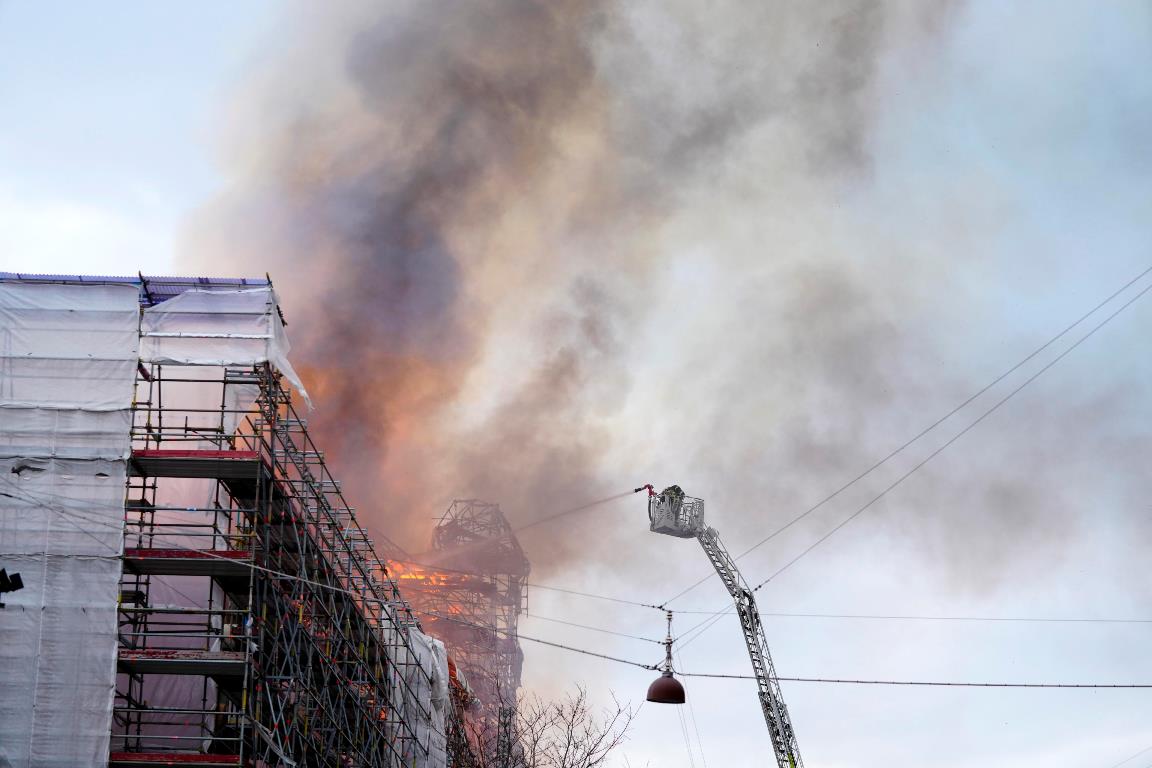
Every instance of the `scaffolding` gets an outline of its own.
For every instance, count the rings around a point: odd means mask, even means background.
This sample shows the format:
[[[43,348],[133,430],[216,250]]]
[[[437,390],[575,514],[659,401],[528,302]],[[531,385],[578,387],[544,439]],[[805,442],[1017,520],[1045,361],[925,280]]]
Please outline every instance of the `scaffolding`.
[[[216,383],[182,375],[175,366],[141,365],[132,431],[133,451],[129,467],[124,578],[121,587],[121,646],[111,763],[141,765],[143,754],[169,750],[233,756],[236,763],[318,765],[408,765],[425,745],[418,744],[415,723],[421,718],[419,690],[432,683],[413,679],[428,673],[416,665],[409,632],[418,626],[328,470],[275,371],[268,366],[228,370]],[[208,480],[209,503],[200,507],[165,504],[160,493],[166,481]],[[220,387],[219,407],[166,406],[164,391],[191,385],[201,392],[206,384]],[[233,387],[256,387],[259,392],[252,411],[233,410]],[[170,698],[176,706],[155,705],[156,698]],[[239,429],[231,431],[227,422],[240,417]],[[172,676],[186,676],[195,682],[172,681]]]
[[[244,354],[214,356],[220,346],[273,343],[282,325],[269,282],[172,278],[19,278],[20,282],[139,285],[142,314],[140,361],[135,371],[124,506],[122,574],[119,587],[116,674],[108,764],[115,766],[184,765],[195,766],[441,766],[467,762],[448,753],[447,735],[459,727],[459,708],[453,706],[445,646],[426,634],[342,492],[295,406],[289,384],[300,387],[286,362],[275,364],[286,348],[244,361]],[[177,317],[177,327],[149,321],[149,312],[180,296],[205,306],[216,303],[218,291],[221,318]],[[261,305],[253,290],[266,294],[268,333],[221,332],[220,323],[252,330],[241,303]],[[203,360],[187,352],[195,346],[214,349]]]

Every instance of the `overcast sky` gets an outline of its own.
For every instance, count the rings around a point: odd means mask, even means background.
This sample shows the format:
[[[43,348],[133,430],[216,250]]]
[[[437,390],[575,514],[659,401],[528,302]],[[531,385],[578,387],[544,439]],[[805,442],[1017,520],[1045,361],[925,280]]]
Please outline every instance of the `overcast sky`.
[[[851,479],[1019,361],[1152,263],[1152,7],[1146,2],[955,2],[933,29],[879,51],[866,94],[866,129],[850,139],[863,160],[832,181],[775,153],[782,145],[807,147],[787,113],[744,116],[750,127],[717,149],[708,173],[687,175],[647,247],[659,253],[650,293],[634,298],[654,307],[630,330],[629,387],[598,425],[598,473],[624,490],[640,483],[679,484],[708,501],[708,521],[740,552]],[[1152,528],[1146,461],[1152,441],[1147,337],[1152,297],[1137,301],[982,422],[758,593],[763,612],[1005,618],[1134,618],[1152,621],[1152,591],[1147,564]],[[0,270],[104,274],[188,272],[189,228],[240,174],[226,162],[251,76],[298,41],[272,3],[64,3],[0,1]],[[1110,768],[1152,743],[1152,691],[901,688],[785,683],[783,688],[807,767]],[[766,617],[769,640],[781,676],[1048,683],[1152,683],[1152,623],[1042,623]],[[541,582],[642,602],[663,602],[709,570],[697,544],[649,534],[638,496],[524,536],[528,553],[551,552],[556,539],[593,553],[609,540],[613,557],[572,558],[559,570],[536,567]],[[617,764],[635,766],[760,766],[772,760],[751,681],[687,679],[690,710],[644,704]],[[683,116],[667,104],[700,100],[712,87],[710,57],[740,62],[729,51],[683,56],[693,37],[690,6],[637,2],[627,13],[644,57],[605,41],[599,66],[615,75],[609,97],[644,104],[635,91],[658,94],[668,122]],[[857,510],[1119,307],[1117,301],[902,456],[739,563],[757,584]],[[545,695],[583,684],[597,697],[641,702],[652,673],[526,642],[525,683]],[[528,613],[661,638],[664,617],[653,610],[533,589]],[[750,670],[735,620],[729,616],[679,655],[686,671],[743,674]],[[650,664],[661,656],[655,644],[576,629],[528,616],[522,633]],[[673,603],[674,608],[705,611],[726,604],[716,580]],[[481,384],[523,351],[485,347]],[[715,11],[737,29],[745,12],[734,2]],[[772,4],[744,24],[755,41]],[[789,44],[817,48],[800,26]],[[681,613],[675,627],[681,632],[703,617]],[[568,497],[541,502],[550,509],[588,500]],[[1123,765],[1152,766],[1152,751]],[[248,274],[274,270],[247,259]],[[261,142],[248,121],[243,139]]]

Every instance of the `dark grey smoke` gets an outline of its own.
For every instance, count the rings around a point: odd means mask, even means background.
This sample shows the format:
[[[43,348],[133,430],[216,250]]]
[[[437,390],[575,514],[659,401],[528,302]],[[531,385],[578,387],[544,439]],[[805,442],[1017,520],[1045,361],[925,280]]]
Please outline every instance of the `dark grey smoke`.
[[[830,251],[844,241],[802,242],[800,234],[834,217],[837,200],[867,177],[881,65],[894,47],[926,45],[945,23],[951,3],[799,2],[793,3],[485,2],[348,4],[335,11],[296,6],[284,35],[286,53],[258,77],[245,98],[233,186],[202,218],[193,250],[196,266],[232,273],[271,273],[284,299],[297,361],[318,403],[314,428],[355,503],[377,527],[413,549],[423,549],[433,516],[453,496],[498,499],[515,525],[655,478],[635,475],[673,467],[661,459],[673,446],[647,443],[637,404],[649,404],[681,430],[675,452],[704,487],[756,472],[777,454],[822,476],[857,465],[851,431],[830,432],[807,413],[830,404],[848,413],[889,400],[887,383],[904,351],[884,307],[908,297]],[[675,277],[685,249],[714,249],[712,280],[731,281],[733,302],[710,306]],[[535,529],[525,542],[540,574],[587,546]],[[748,234],[764,220],[774,240],[749,249]],[[651,379],[653,360],[680,381]],[[617,460],[624,445],[644,445],[644,453]],[[683,339],[659,343],[664,330],[679,327]],[[781,415],[778,398],[795,398]]]

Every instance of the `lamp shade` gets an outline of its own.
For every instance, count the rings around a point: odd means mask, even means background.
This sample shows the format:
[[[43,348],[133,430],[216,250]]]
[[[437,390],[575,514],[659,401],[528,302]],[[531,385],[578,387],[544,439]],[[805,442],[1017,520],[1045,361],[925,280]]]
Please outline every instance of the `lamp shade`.
[[[671,671],[667,670],[650,685],[647,694],[647,701],[656,703],[671,704],[685,704],[685,690],[680,682],[674,678]]]

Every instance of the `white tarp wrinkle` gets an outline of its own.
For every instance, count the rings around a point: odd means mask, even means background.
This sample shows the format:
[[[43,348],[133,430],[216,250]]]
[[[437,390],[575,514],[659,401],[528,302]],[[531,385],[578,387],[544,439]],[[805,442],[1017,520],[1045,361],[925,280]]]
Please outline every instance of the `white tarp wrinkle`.
[[[138,292],[133,285],[69,285],[0,283],[0,566],[21,575],[25,588],[6,596],[0,626],[0,766],[48,768],[107,765],[117,649],[117,614],[131,402],[138,355]]]
[[[417,663],[410,676],[409,685],[415,699],[415,711],[416,735],[419,746],[415,763],[418,768],[445,768],[447,761],[446,726],[450,704],[449,693],[449,675],[446,650],[442,642],[413,628],[409,632],[410,641]]]
[[[298,375],[288,360],[290,345],[277,309],[277,297],[270,287],[238,289],[190,289],[169,300],[144,310],[141,326],[141,359],[147,362],[193,365],[248,365],[267,362],[276,367],[301,395],[311,409],[312,403]]]

